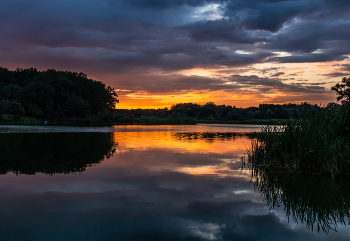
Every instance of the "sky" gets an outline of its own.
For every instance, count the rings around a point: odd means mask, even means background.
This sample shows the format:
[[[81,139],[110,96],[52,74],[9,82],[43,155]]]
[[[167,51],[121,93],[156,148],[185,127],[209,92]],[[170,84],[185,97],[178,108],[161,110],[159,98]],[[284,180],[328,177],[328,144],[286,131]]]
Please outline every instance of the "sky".
[[[276,104],[306,102],[325,105],[330,102],[336,102],[336,93],[330,90],[331,86],[341,82],[342,77],[350,76],[350,0],[161,0],[2,0],[0,11],[0,66],[10,69],[35,67],[40,70],[51,69],[67,70],[86,73],[89,78],[99,80],[116,89],[120,100],[116,108],[160,108],[169,107],[174,104],[191,102],[201,104],[212,102],[240,107],[257,106],[263,103],[272,103]]]

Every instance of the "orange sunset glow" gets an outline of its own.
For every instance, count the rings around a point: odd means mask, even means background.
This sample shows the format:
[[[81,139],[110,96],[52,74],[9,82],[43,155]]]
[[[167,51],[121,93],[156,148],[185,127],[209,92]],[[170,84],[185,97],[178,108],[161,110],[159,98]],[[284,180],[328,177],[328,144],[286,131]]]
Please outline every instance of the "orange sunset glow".
[[[87,241],[91,240],[152,241],[297,241],[350,241],[350,190],[348,185],[350,167],[350,0],[55,0],[0,0],[0,194],[0,221],[1,241]]]
[[[230,105],[238,107],[244,107],[257,106],[262,103],[276,104],[308,102],[312,104],[325,105],[331,102],[335,102],[335,95],[330,90],[331,86],[339,82],[339,77],[333,77],[331,73],[337,73],[339,66],[348,64],[350,61],[340,61],[340,62],[296,64],[257,64],[253,66],[248,66],[244,68],[230,68],[223,66],[216,69],[203,69],[197,68],[184,71],[179,71],[175,74],[180,74],[188,78],[211,78],[222,81],[218,84],[211,84],[207,86],[203,86],[201,90],[192,89],[175,91],[172,93],[155,93],[144,91],[137,91],[117,89],[120,99],[117,109],[151,109],[168,108],[178,103],[193,103],[204,104],[210,102],[220,105]],[[236,84],[235,79],[238,75],[265,81],[269,73],[261,73],[266,69],[274,69],[274,68],[283,70],[278,77],[269,79],[271,85],[276,84],[276,86],[270,86],[267,90],[263,83],[260,86],[259,83],[253,85],[240,82]],[[169,78],[174,79],[173,75],[154,73],[160,83],[162,76],[165,80]],[[320,87],[317,89],[313,89],[307,92],[307,89],[314,86]],[[149,73],[147,79],[153,75]],[[274,75],[273,71],[270,75]],[[214,88],[218,90],[212,90]]]
[[[0,66],[10,69],[34,67],[41,71],[49,68],[87,73],[88,77],[102,82],[116,90],[120,101],[116,109],[151,109],[168,108],[178,103],[193,103],[202,104],[213,102],[218,105],[229,105],[239,107],[259,106],[259,104],[308,103],[325,105],[336,100],[336,96],[330,91],[330,87],[340,82],[342,77],[350,75],[348,23],[345,16],[334,14],[344,9],[340,5],[327,0],[316,0],[315,7],[305,7],[306,1],[268,1],[254,2],[225,0],[221,1],[198,0],[191,3],[184,1],[154,1],[123,1],[88,2],[84,8],[90,15],[79,18],[68,3],[56,3],[54,8],[48,4],[44,4],[39,8],[36,4],[30,8],[39,15],[45,13],[45,21],[39,21],[31,15],[15,18],[8,16],[7,27],[0,27],[5,38],[1,39],[0,57]],[[16,9],[9,3],[7,9],[16,16]],[[23,31],[31,28],[37,26],[34,31]],[[320,11],[326,18],[318,18]],[[59,20],[60,24],[48,25]],[[284,12],[277,11],[283,5]],[[96,9],[100,9],[98,13],[91,14]]]

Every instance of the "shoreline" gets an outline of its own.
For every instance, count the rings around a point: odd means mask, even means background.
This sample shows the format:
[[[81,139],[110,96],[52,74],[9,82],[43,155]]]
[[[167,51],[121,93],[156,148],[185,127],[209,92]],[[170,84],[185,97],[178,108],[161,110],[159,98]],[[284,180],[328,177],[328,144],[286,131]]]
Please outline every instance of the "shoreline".
[[[120,122],[104,121],[93,121],[77,120],[67,121],[49,120],[49,124],[41,124],[39,120],[23,121],[12,121],[0,122],[0,126],[5,125],[20,125],[57,126],[102,126],[125,125],[185,125],[208,124],[232,124],[255,125],[282,125],[287,123],[288,119],[261,119],[238,121],[217,121],[195,120],[173,119],[156,119],[158,120],[138,121],[126,122],[118,123]]]

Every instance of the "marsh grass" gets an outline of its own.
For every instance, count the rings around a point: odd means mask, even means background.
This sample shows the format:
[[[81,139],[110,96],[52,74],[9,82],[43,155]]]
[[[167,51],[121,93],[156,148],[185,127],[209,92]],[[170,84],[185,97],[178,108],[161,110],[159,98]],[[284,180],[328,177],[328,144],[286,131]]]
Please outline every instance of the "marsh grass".
[[[301,119],[289,120],[286,124],[279,126],[270,126],[264,127],[257,139],[252,141],[252,146],[247,152],[247,158],[243,164],[248,164],[256,167],[273,168],[281,169],[287,172],[302,172],[314,174],[325,174],[333,177],[346,176],[350,176],[350,109],[349,105],[344,105],[338,108],[325,108],[320,114]]]

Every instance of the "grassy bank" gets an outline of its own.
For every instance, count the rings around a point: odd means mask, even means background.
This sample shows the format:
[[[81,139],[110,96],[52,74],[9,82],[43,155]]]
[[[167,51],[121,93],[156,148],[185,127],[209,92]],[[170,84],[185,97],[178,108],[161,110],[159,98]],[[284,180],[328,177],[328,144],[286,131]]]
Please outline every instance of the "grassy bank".
[[[15,118],[14,115],[6,114],[4,114],[0,120],[0,124],[7,125],[11,124],[18,125],[29,125],[38,124],[38,120],[34,118],[28,117],[21,117]]]
[[[247,153],[247,163],[252,166],[258,167],[282,169],[289,172],[302,172],[314,174],[325,174],[333,177],[346,176],[350,176],[350,107],[345,105],[338,108],[334,108],[324,109],[320,114],[297,120],[290,120],[285,124],[281,126],[268,126],[264,128],[258,139],[252,142],[252,147]]]

